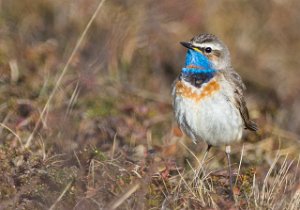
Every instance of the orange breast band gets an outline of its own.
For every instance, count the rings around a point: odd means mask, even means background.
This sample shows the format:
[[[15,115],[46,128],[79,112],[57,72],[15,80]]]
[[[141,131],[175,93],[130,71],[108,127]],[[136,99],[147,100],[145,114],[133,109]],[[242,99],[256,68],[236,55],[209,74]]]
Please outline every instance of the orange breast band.
[[[212,81],[211,81],[204,87],[203,87],[201,92],[200,93],[196,93],[196,91],[193,91],[191,87],[186,86],[182,81],[178,81],[176,84],[176,93],[177,95],[181,95],[182,97],[192,99],[197,102],[208,96],[212,95],[212,94],[220,89],[220,86],[218,82],[214,80]]]

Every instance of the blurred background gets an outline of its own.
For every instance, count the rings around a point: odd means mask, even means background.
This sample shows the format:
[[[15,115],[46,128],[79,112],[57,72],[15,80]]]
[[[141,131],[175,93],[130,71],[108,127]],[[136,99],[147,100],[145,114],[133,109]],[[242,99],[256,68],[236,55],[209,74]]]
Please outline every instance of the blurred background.
[[[250,114],[260,127],[258,134],[245,134],[246,142],[252,142],[249,151],[260,147],[262,156],[257,157],[257,153],[249,153],[249,165],[252,160],[270,163],[265,157],[265,150],[271,151],[270,156],[273,156],[279,147],[285,148],[296,157],[299,155],[300,115],[300,76],[298,67],[300,66],[300,3],[296,0],[244,0],[240,1],[228,0],[224,1],[216,0],[162,1],[106,0],[103,5],[63,78],[30,145],[30,152],[25,154],[41,156],[43,161],[59,154],[67,154],[64,158],[67,175],[79,158],[73,155],[74,151],[80,152],[79,160],[90,160],[90,153],[111,151],[111,146],[117,144],[121,153],[140,155],[144,153],[149,144],[157,145],[158,150],[166,151],[163,146],[174,140],[172,128],[176,126],[173,118],[170,93],[172,83],[179,73],[184,63],[186,50],[178,43],[201,33],[213,33],[224,41],[230,49],[233,66],[242,77],[247,87],[246,96]],[[17,150],[13,153],[2,148],[3,160],[21,158],[23,162],[25,155],[23,150],[19,149],[20,145],[25,144],[37,123],[40,115],[75,45],[99,3],[95,0],[22,0],[0,0],[0,123],[0,143],[10,150]],[[65,185],[62,184],[54,194],[48,195],[50,201],[38,201],[47,207],[55,200]],[[8,206],[14,189],[4,191],[7,193]],[[84,193],[86,189],[79,187],[74,194]],[[80,151],[85,147],[92,148],[92,152]],[[171,155],[179,156],[171,149],[166,152]],[[222,154],[217,160],[224,163]],[[13,167],[20,167],[17,159]],[[21,178],[20,184],[26,182]],[[68,200],[66,206],[73,202]],[[7,179],[1,182],[8,183]],[[28,163],[29,168],[34,167]]]
[[[90,92],[89,88],[99,87],[99,80],[113,79],[120,84],[137,87],[151,92],[169,101],[170,86],[178,74],[184,62],[185,50],[179,45],[179,41],[188,40],[200,33],[213,33],[222,39],[230,49],[234,67],[242,76],[248,88],[247,94],[248,100],[252,109],[264,110],[262,114],[271,118],[271,122],[283,128],[299,134],[300,128],[298,109],[299,105],[299,75],[298,71],[299,61],[299,27],[300,16],[298,12],[300,5],[297,1],[290,0],[286,1],[192,1],[185,2],[177,1],[163,1],[159,2],[151,1],[140,2],[131,0],[121,1],[114,1],[106,2],[93,24],[83,44],[66,77],[66,81],[76,79],[79,83],[80,94],[85,95]],[[17,90],[15,94],[22,95],[24,99],[36,99],[43,87],[46,92],[60,72],[75,44],[79,36],[95,9],[98,1],[87,0],[83,1],[40,1],[26,0],[21,2],[17,1],[1,1],[1,43],[0,48],[1,86],[1,95],[2,101],[7,99],[4,86],[10,86],[9,90],[24,87]]]

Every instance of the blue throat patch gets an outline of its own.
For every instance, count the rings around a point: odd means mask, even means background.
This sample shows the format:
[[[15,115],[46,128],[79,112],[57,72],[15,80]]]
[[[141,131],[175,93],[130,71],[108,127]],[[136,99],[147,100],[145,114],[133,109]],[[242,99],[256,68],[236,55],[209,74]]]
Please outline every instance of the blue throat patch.
[[[181,75],[183,79],[189,82],[193,85],[197,87],[201,87],[202,84],[207,82],[213,77],[216,72],[216,70],[212,67],[212,63],[210,62],[208,58],[201,53],[191,49],[188,49],[186,56],[186,59],[185,66],[182,70]]]

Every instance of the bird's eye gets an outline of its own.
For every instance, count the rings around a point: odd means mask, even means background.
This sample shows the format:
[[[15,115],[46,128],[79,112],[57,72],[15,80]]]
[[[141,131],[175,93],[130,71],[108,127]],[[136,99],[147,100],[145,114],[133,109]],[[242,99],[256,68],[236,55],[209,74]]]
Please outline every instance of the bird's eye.
[[[206,53],[211,53],[212,51],[213,50],[209,47],[206,47],[205,50]]]

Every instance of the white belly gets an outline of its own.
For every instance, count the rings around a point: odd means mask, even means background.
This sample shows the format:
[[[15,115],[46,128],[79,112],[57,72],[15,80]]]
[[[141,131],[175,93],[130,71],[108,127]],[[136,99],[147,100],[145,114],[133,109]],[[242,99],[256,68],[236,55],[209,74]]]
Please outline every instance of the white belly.
[[[229,99],[223,95],[221,90],[198,101],[178,95],[174,94],[174,102],[175,116],[179,125],[183,131],[195,141],[202,140],[211,145],[215,146],[229,144],[240,140],[242,135],[243,127],[243,122],[240,114],[238,109],[232,103],[227,100]]]

